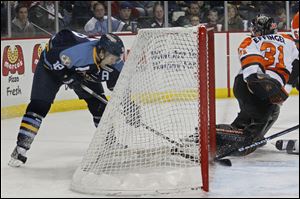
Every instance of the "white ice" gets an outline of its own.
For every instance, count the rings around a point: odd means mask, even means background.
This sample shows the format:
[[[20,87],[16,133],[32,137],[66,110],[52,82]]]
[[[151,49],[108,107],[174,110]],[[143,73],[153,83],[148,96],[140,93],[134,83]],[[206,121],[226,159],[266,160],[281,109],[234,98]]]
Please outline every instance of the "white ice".
[[[34,141],[31,149],[28,153],[28,160],[26,164],[19,168],[12,168],[7,165],[16,142],[16,138],[21,118],[17,118],[1,120],[1,197],[106,197],[118,197],[124,193],[119,193],[116,195],[87,195],[74,192],[69,189],[72,176],[75,170],[78,166],[90,142],[95,131],[92,122],[92,118],[87,110],[49,114],[44,120],[38,135]],[[158,193],[150,195],[142,193],[137,193],[132,196],[141,197],[258,197],[290,197],[299,198],[299,155],[291,155],[278,151],[274,146],[275,139],[255,152],[245,157],[231,157],[233,167],[224,167],[215,165],[212,171],[211,176],[210,193],[205,193],[198,189],[194,190],[175,191],[167,193]],[[281,108],[281,113],[278,120],[267,134],[267,136],[293,126],[299,123],[299,96],[291,96]],[[230,123],[235,117],[238,110],[238,106],[235,99],[228,99],[224,100],[217,100],[217,123]],[[299,129],[281,137],[276,139],[299,139]]]

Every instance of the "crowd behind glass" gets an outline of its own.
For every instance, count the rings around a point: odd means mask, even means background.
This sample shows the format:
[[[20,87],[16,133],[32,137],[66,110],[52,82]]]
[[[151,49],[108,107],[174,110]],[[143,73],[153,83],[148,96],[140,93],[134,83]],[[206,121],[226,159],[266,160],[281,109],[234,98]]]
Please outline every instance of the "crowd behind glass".
[[[1,1],[1,38],[12,37],[19,37],[26,38],[44,36],[49,36],[61,29],[66,28],[92,36],[101,35],[110,32],[136,32],[140,29],[145,28],[180,27],[186,27],[195,26],[202,24],[214,28],[215,31],[248,31],[251,19],[258,14],[266,14],[271,16],[276,20],[279,31],[289,31],[290,27],[289,25],[292,18],[299,8],[299,1],[195,1],[93,1]],[[169,22],[165,23],[166,19]]]

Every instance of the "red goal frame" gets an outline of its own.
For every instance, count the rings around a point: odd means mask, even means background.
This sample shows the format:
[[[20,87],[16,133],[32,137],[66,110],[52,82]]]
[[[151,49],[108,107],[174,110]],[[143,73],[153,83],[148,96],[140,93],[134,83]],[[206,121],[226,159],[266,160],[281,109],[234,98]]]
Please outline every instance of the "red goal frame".
[[[199,106],[199,144],[199,157],[201,164],[202,184],[203,182],[202,189],[207,192],[209,191],[209,164],[212,159],[215,155],[216,151],[216,130],[215,126],[216,122],[215,95],[215,72],[214,49],[214,33],[212,30],[208,30],[203,26],[198,27],[198,62],[199,66],[198,73],[198,92],[199,100],[198,98]]]

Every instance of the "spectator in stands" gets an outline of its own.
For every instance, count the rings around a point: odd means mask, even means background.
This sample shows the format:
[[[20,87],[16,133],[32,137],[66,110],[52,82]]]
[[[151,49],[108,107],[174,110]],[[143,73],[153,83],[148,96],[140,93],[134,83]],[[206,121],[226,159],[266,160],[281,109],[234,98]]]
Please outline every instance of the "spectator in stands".
[[[55,20],[49,18],[49,12],[48,14],[47,9],[45,6],[46,3],[45,2],[33,1],[30,3],[30,7],[28,12],[29,20],[30,21],[35,25],[36,29],[36,34],[41,35],[48,35],[48,36],[55,33]]]
[[[242,19],[246,20],[250,20],[248,22],[248,26],[250,26],[251,20],[248,19],[252,19],[256,17],[257,13],[256,8],[252,3],[251,1],[240,1],[240,4],[236,7],[238,7],[239,16],[240,15]]]
[[[200,17],[195,15],[196,16],[191,16],[190,20],[191,26],[198,26],[200,23]]]
[[[207,1],[207,2],[210,6],[211,9],[214,9],[219,10],[224,9],[224,1]]]
[[[154,5],[157,3],[154,1],[130,1],[131,5],[137,10],[138,10],[139,14],[139,16],[153,16],[153,11]]]
[[[85,25],[93,16],[93,7],[94,1],[74,1],[74,3],[72,11],[72,20],[71,25],[72,23],[72,29],[74,29],[80,32],[83,32],[79,30],[81,29],[82,30]]]
[[[55,19],[55,15],[54,17],[55,12],[55,8],[54,1],[45,1],[44,6],[47,10],[49,12],[48,15],[48,19],[52,21],[56,20]],[[59,12],[58,14],[58,17],[61,18],[62,18],[62,16]]]
[[[239,15],[238,11],[236,6],[234,5],[229,4],[228,7],[228,30],[231,31],[242,31],[244,27],[243,26],[243,22],[240,16]]]
[[[219,18],[218,11],[214,9],[211,9],[211,11],[210,9],[207,17],[208,19],[207,27],[210,28],[214,28],[215,31],[217,31],[217,24],[223,24],[221,20]],[[222,25],[222,29],[223,31],[223,27]]]
[[[153,8],[153,18],[152,18],[143,25],[144,24],[139,24],[139,28],[163,28],[164,26],[164,10],[163,6],[159,3],[156,3]]]
[[[15,37],[31,37],[35,35],[35,29],[33,25],[29,22],[28,17],[28,8],[24,5],[20,4],[15,8],[16,16],[12,21],[12,36]]]
[[[178,26],[183,27],[189,26],[191,25],[191,21],[189,20],[193,17],[191,16],[198,16],[200,18],[199,12],[200,14],[200,8],[198,3],[196,2],[191,2],[189,5],[189,7],[185,15],[186,16],[180,16],[176,21],[175,23],[174,21],[174,26]]]
[[[180,16],[173,24],[173,26],[178,27],[187,27],[191,26],[191,21],[190,21],[193,16],[190,16],[189,18],[186,16]]]
[[[66,28],[70,26],[71,26],[72,16],[72,11],[73,7],[72,6],[72,2],[70,1],[60,1],[59,4],[59,9],[61,14],[63,18],[60,22],[60,29]]]
[[[62,4],[58,4],[60,5],[58,10],[59,27],[62,28],[66,28],[70,25],[72,16],[71,12],[69,12],[61,7]],[[55,2],[53,1],[45,1],[43,7],[47,10],[47,14],[48,22],[52,24],[51,28],[54,29],[55,19]]]
[[[93,11],[94,17],[93,17],[88,21],[84,27],[85,32],[90,36],[101,35],[109,33],[108,26],[108,18],[109,17],[105,16],[105,8],[104,4],[98,2],[93,5]],[[112,32],[118,32],[122,31],[125,24],[124,22],[120,21],[113,17],[111,18],[112,26]]]
[[[208,16],[209,9],[209,5],[206,5],[205,1],[197,1],[197,2],[199,6],[199,15],[201,23],[204,22],[205,22],[206,18],[207,14]]]
[[[209,10],[211,10],[212,9],[217,11],[218,12],[219,20],[222,21],[224,20],[224,14],[225,16],[224,12],[225,8],[224,10],[224,1],[206,1],[206,2],[208,5]]]
[[[111,6],[111,8],[112,16],[118,18],[120,14],[121,4],[125,1],[112,1]],[[133,6],[131,1],[126,1],[127,4],[130,4],[131,10],[131,18],[136,20],[140,15],[139,16],[139,11],[134,7]]]
[[[279,31],[282,31],[287,29],[287,25],[286,22],[287,18],[286,16],[286,12],[285,8],[281,7],[283,8],[279,8],[276,12],[276,17],[274,19],[277,24],[277,27]]]
[[[188,6],[186,2],[184,1],[168,1],[168,7],[170,12],[182,11],[186,11],[188,8]]]
[[[123,28],[123,30],[127,31],[131,31],[131,23],[135,21],[133,20],[131,15],[132,11],[132,6],[129,2],[125,1],[120,3],[119,20],[125,23],[125,24]]]
[[[256,4],[257,9],[259,14],[265,14],[269,15],[269,16],[274,18],[276,17],[276,13],[279,8],[281,8],[285,7],[285,1],[257,1]]]
[[[89,8],[92,15],[93,16],[94,15],[93,8],[94,10],[94,5],[99,2],[97,1],[89,1],[90,3],[90,8]],[[103,4],[105,8],[105,4],[103,2]]]
[[[188,10],[190,16],[199,16],[200,8],[199,4],[197,3],[199,2],[191,2]]]

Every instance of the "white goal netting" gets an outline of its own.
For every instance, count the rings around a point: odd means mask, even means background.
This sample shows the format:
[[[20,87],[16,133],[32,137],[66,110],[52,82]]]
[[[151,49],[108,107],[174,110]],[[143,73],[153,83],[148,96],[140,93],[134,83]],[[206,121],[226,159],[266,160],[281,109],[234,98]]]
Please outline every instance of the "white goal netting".
[[[176,189],[180,187],[185,187],[201,185],[201,179],[199,157],[199,152],[198,135],[199,112],[198,77],[199,57],[198,28],[165,28],[163,29],[150,29],[140,30],[134,43],[119,79],[96,132],[79,168],[75,172],[71,186],[73,190],[90,193],[102,193],[106,191],[133,190],[144,190]]]

